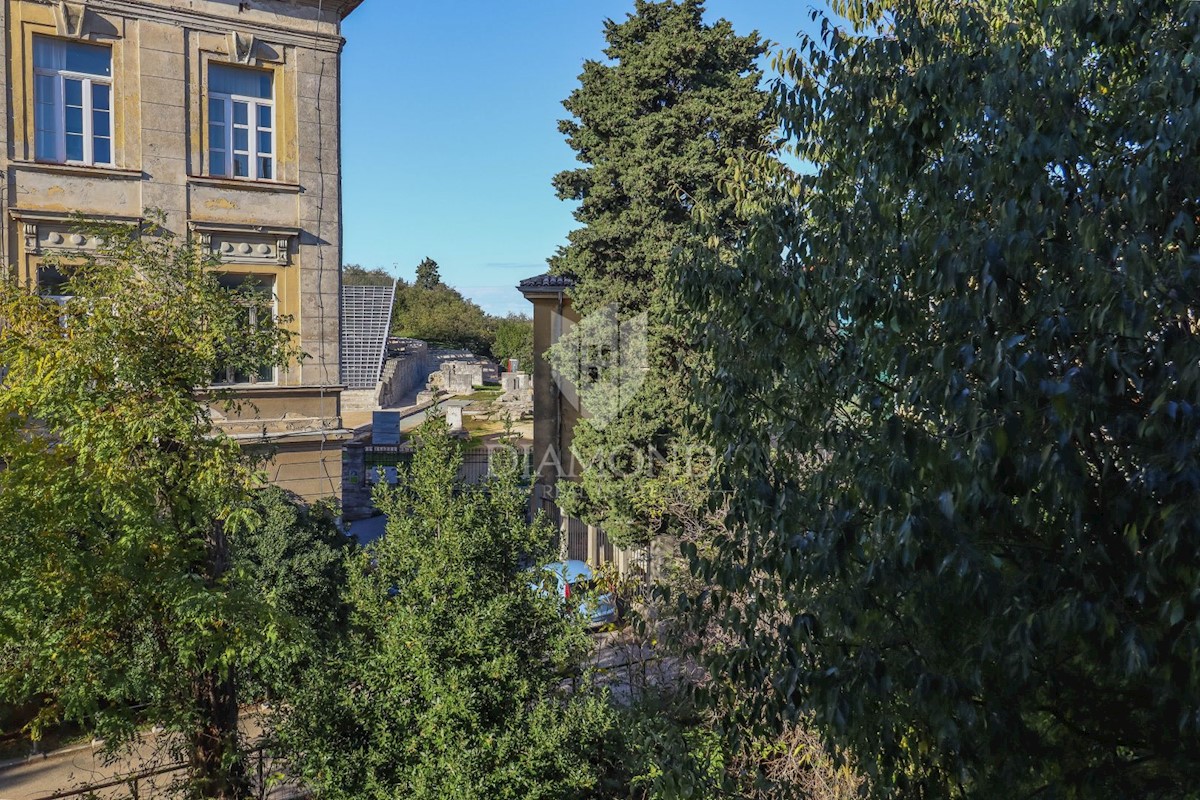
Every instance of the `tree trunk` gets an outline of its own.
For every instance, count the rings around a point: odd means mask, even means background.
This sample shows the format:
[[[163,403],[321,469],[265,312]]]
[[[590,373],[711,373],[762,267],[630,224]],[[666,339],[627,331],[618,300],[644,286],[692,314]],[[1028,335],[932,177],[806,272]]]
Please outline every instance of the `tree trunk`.
[[[198,677],[195,682],[195,706],[199,719],[191,738],[191,796],[208,800],[242,800],[250,796],[247,774],[238,734],[238,708],[235,679],[233,675],[223,677],[213,670]]]
[[[236,687],[236,676],[232,669],[225,675],[214,669],[202,673],[193,679],[195,707],[197,719],[191,738],[191,778],[189,796],[206,800],[243,800],[251,795],[244,758],[240,745],[238,727],[239,711]],[[216,586],[230,567],[229,544],[222,524],[218,523],[213,526],[207,545],[207,562],[204,566],[206,580],[210,587]]]

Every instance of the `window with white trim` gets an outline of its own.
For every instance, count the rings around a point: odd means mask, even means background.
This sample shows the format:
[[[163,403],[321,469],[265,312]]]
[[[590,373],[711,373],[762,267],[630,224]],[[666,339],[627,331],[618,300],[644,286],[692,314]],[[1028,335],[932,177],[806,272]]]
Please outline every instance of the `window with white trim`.
[[[273,92],[272,74],[268,71],[210,63],[208,78],[209,174],[213,176],[270,180],[275,180],[275,155]]]
[[[112,52],[110,47],[37,36],[33,40],[34,59],[35,155],[37,160],[61,163],[113,166],[112,121]]]
[[[240,310],[240,321],[247,335],[252,338],[264,334],[269,334],[276,327],[277,303],[275,295],[275,282],[273,276],[238,273],[222,273],[216,277],[223,288],[236,295]],[[263,364],[256,368],[248,367],[243,363],[239,367],[232,364],[218,366],[213,376],[213,385],[250,384],[270,384],[276,381],[275,365]]]

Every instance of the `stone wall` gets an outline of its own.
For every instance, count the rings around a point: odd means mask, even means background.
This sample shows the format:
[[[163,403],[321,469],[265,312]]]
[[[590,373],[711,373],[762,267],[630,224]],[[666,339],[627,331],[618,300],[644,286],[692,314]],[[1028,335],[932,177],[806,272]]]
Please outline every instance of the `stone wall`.
[[[375,512],[372,500],[372,487],[365,479],[365,441],[355,441],[345,444],[342,450],[342,501],[343,519],[347,521],[361,520],[372,516]]]
[[[427,343],[415,340],[404,340],[403,346],[389,346],[390,357],[385,361],[381,379],[373,390],[347,390],[342,393],[342,412],[371,411],[384,408],[392,408],[414,404],[417,392],[424,389],[431,373],[437,372],[437,362],[431,355]]]
[[[392,407],[400,405],[417,392],[425,387],[430,373],[434,371],[428,345],[424,342],[407,339],[399,356],[387,358],[378,394],[380,407]]]

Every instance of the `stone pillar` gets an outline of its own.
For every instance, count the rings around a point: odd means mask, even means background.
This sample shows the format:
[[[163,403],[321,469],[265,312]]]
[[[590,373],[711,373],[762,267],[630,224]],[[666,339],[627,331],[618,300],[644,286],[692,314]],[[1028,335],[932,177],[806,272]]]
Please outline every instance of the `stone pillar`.
[[[559,561],[567,561],[569,554],[570,519],[565,513],[559,511]]]
[[[587,525],[587,560],[590,565],[597,568],[600,564],[599,529],[593,525]]]

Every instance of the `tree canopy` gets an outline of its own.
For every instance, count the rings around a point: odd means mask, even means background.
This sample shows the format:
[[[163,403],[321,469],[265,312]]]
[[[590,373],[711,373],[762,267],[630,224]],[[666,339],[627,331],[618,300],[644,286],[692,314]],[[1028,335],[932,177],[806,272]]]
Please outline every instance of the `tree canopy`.
[[[494,339],[491,349],[493,356],[503,363],[511,359],[517,359],[522,371],[533,372],[533,321],[528,315],[510,314],[496,320]]]
[[[396,283],[396,279],[382,268],[367,269],[357,264],[345,264],[342,269],[342,279],[344,285],[373,286],[390,286]]]
[[[582,224],[550,262],[553,272],[575,278],[571,301],[581,314],[611,313],[624,320],[646,312],[646,364],[637,371],[639,387],[614,379],[623,409],[618,419],[594,420],[577,425],[573,446],[585,463],[599,466],[585,471],[576,495],[563,497],[568,508],[601,524],[620,541],[637,541],[679,527],[677,517],[693,518],[705,495],[690,488],[702,480],[706,466],[693,458],[695,439],[685,430],[684,412],[689,403],[687,375],[695,368],[693,351],[679,330],[672,290],[680,275],[676,254],[696,240],[693,212],[702,206],[716,226],[735,224],[733,204],[720,187],[734,175],[730,160],[771,152],[774,126],[756,62],[767,46],[756,34],[737,36],[728,20],[706,23],[700,0],[638,3],[625,20],[605,22],[606,61],[586,61],[579,86],[563,104],[572,117],[559,125],[583,166],[558,174],[553,182],[561,198],[580,202],[574,217]],[[665,463],[660,474],[637,467],[661,457]],[[608,350],[622,350],[616,341]]]
[[[285,734],[295,747],[302,770],[324,798],[553,798],[584,795],[599,782],[591,752],[612,724],[606,701],[585,691],[562,691],[559,685],[589,644],[575,615],[564,614],[557,595],[534,588],[545,580],[540,568],[552,553],[553,531],[543,520],[527,523],[528,489],[520,485],[516,452],[496,451],[492,478],[486,486],[465,486],[458,478],[462,445],[452,437],[443,418],[432,418],[417,433],[418,448],[411,467],[402,468],[396,489],[378,488],[377,501],[389,517],[386,536],[369,546],[354,563],[347,592],[352,622],[345,651],[334,662],[312,671],[305,695],[297,700]]]
[[[417,288],[427,290],[435,289],[443,285],[440,274],[439,267],[436,261],[426,257],[417,265],[414,284]]]
[[[16,703],[37,699],[42,705],[33,732],[64,719],[79,722],[116,746],[132,737],[139,721],[150,719],[183,736],[192,765],[191,790],[200,797],[235,798],[246,790],[237,725],[237,681],[272,653],[288,623],[286,615],[231,569],[230,539],[253,523],[254,466],[232,439],[213,435],[207,404],[195,395],[219,367],[252,372],[264,364],[287,364],[296,354],[285,321],[248,328],[244,306],[257,301],[252,289],[226,290],[197,248],[177,244],[153,222],[143,229],[105,228],[87,231],[104,242],[97,253],[60,260],[56,268],[67,277],[64,301],[40,297],[9,281],[0,284],[0,565],[0,698]]]
[[[695,568],[722,588],[703,599],[704,618],[721,626],[735,644],[709,658],[715,676],[741,691],[731,725],[775,724],[811,711],[829,734],[861,753],[879,795],[913,797],[1194,797],[1200,776],[1200,569],[1200,354],[1196,222],[1200,133],[1196,108],[1198,3],[1120,3],[1103,9],[1082,0],[1029,4],[912,2],[842,3],[854,26],[823,19],[820,34],[780,60],[792,80],[776,93],[780,112],[811,175],[788,177],[748,165],[733,195],[752,225],[738,237],[702,249],[683,286],[695,333],[713,357],[695,385],[709,432],[728,457],[720,485],[731,499],[728,533],[714,557],[696,556]]]

